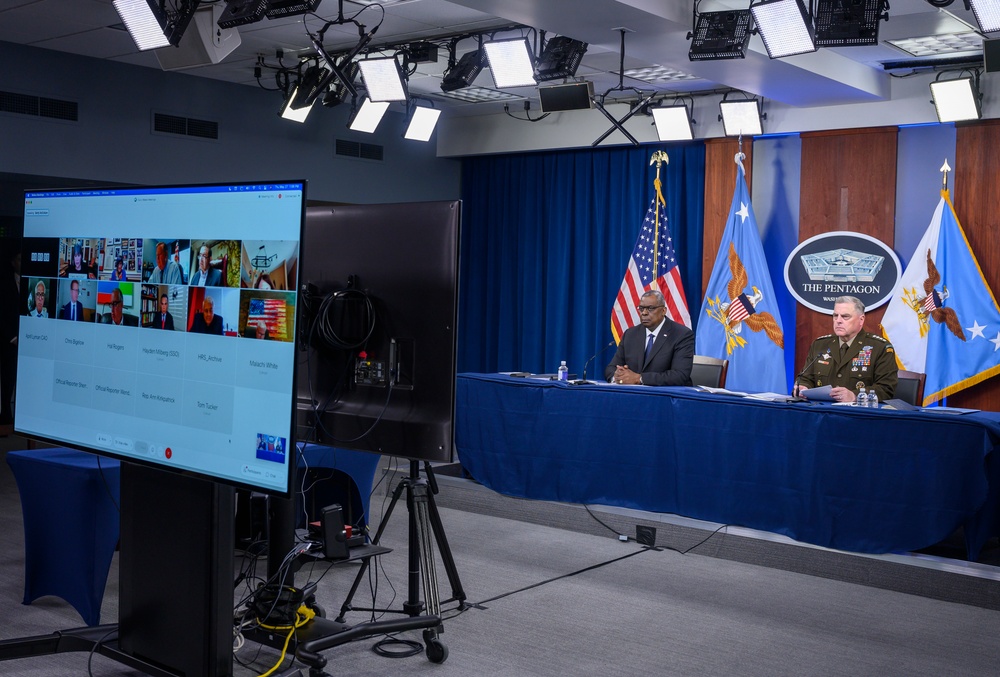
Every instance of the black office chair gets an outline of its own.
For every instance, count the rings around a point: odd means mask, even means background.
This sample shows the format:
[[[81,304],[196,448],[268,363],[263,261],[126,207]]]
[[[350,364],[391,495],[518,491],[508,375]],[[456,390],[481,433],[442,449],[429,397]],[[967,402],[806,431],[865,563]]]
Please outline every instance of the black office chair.
[[[925,373],[898,370],[897,375],[898,380],[894,395],[894,397],[914,406],[922,406],[925,382],[926,377]]]
[[[696,386],[700,385],[715,388],[724,388],[725,386],[728,368],[728,360],[704,356],[695,355],[693,359],[693,366],[691,376],[692,384]]]

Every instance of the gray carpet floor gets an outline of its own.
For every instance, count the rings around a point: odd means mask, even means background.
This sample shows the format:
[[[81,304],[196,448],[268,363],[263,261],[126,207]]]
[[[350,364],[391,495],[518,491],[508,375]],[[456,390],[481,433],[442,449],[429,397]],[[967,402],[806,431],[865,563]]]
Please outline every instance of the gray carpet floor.
[[[474,513],[442,507],[441,515],[468,599],[483,605],[458,613],[446,604],[444,641],[450,653],[445,663],[431,664],[423,654],[405,658],[386,658],[371,651],[375,637],[330,650],[328,674],[360,677],[405,674],[441,677],[476,675],[600,676],[613,675],[996,675],[1000,612],[700,555],[642,549],[634,543]],[[42,634],[82,625],[79,615],[61,599],[47,597],[23,606],[23,538],[19,498],[7,464],[0,461],[0,639]],[[406,595],[406,512],[399,507],[388,523],[383,543],[395,551],[379,559],[376,606],[399,608]],[[87,654],[65,654],[0,662],[0,675],[88,675]],[[356,563],[334,566],[321,580],[317,601],[335,616],[357,570]],[[237,651],[236,676],[261,674],[277,662],[278,651],[249,642]],[[104,623],[117,619],[117,556],[101,610]],[[138,674],[102,656],[92,658],[92,675],[133,675]],[[300,586],[328,569],[322,564],[301,570],[296,580]],[[354,600],[356,607],[372,603],[371,585],[364,583]],[[364,623],[368,614],[359,611],[348,614],[349,623]],[[371,506],[376,519],[385,505],[379,496]],[[439,563],[443,597],[451,592]],[[18,444],[8,437],[1,446],[12,450]],[[419,639],[418,631],[403,636]]]

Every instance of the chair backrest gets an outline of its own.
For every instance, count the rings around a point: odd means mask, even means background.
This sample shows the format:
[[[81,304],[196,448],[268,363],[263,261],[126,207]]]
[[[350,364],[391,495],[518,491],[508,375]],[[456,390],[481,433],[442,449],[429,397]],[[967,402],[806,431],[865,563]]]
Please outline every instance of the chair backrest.
[[[897,374],[898,378],[897,386],[894,395],[895,398],[900,399],[912,405],[918,406],[922,406],[925,382],[926,377],[925,373],[898,370]]]
[[[724,388],[725,386],[728,368],[728,360],[704,356],[695,355],[693,359],[693,366],[691,375],[692,383],[696,386],[701,385],[716,388]]]

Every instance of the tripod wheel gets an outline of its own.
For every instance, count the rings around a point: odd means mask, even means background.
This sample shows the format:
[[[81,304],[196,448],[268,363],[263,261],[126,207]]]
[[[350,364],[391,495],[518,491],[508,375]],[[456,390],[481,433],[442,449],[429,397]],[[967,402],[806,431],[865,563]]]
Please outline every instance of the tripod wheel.
[[[444,662],[448,656],[448,648],[439,639],[433,639],[426,642],[426,651],[427,659],[432,663],[439,664]]]

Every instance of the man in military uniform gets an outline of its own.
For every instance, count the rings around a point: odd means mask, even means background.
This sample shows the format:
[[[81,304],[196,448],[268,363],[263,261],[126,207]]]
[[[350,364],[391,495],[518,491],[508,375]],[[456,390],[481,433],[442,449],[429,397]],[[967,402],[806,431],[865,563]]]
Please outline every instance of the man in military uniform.
[[[794,392],[799,396],[809,398],[809,388],[831,385],[830,397],[839,402],[854,402],[860,388],[875,392],[881,402],[892,398],[897,384],[897,368],[893,346],[882,337],[864,330],[864,304],[857,298],[850,296],[840,296],[835,301],[833,316],[834,333],[816,339],[810,347],[805,367],[796,378]]]

